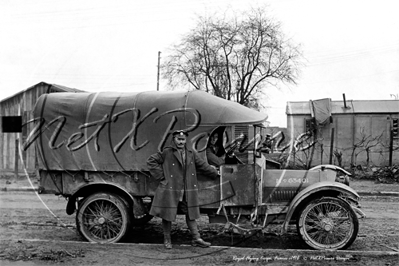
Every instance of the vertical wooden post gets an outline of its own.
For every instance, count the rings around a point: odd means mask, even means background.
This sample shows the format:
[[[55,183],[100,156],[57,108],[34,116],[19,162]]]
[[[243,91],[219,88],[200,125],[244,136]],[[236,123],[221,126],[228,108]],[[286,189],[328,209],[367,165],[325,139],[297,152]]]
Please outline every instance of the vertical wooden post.
[[[330,149],[330,153],[329,164],[332,164],[333,153],[334,145],[334,128],[332,128],[331,131],[331,138]]]
[[[162,52],[158,51],[158,58],[157,73],[157,91],[159,91],[159,86],[160,70],[160,57],[161,53]]]
[[[291,145],[293,146],[293,158],[294,156],[293,161],[293,166],[295,167],[296,160],[295,156],[296,158],[296,153],[294,145],[294,144],[293,140]],[[293,169],[295,169],[294,167]]]
[[[18,170],[19,166],[18,164],[19,162],[19,141],[17,138],[15,141],[15,154],[14,169],[14,173],[16,178],[18,178],[19,168]]]
[[[311,152],[308,164],[308,166],[307,166],[309,170],[311,167],[313,158],[316,144],[314,144],[311,148]]]
[[[390,133],[390,137],[389,152],[389,167],[392,167],[392,163],[393,151],[393,131],[391,128]]]
[[[320,164],[323,164],[323,151],[324,153],[323,147],[323,143],[320,144],[321,150],[321,156],[320,160],[321,158]]]

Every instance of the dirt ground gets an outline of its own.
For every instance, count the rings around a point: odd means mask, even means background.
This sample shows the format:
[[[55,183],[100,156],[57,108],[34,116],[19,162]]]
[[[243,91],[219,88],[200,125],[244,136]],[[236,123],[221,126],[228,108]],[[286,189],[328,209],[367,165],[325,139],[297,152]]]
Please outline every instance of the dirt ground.
[[[350,187],[354,189],[355,191],[360,192],[395,192],[399,193],[399,183],[395,182],[396,183],[384,183],[376,182],[372,180],[365,180],[352,178],[350,181]]]
[[[248,236],[243,236],[230,233],[223,233],[224,224],[209,224],[206,216],[202,217],[199,222],[202,237],[211,242],[213,246],[207,249],[195,248],[188,245],[191,239],[183,217],[179,216],[172,229],[172,241],[175,247],[171,250],[164,250],[162,243],[162,232],[160,220],[154,217],[146,226],[133,228],[124,244],[100,245],[85,242],[75,230],[75,215],[69,216],[65,213],[66,200],[52,195],[37,195],[33,192],[10,192],[0,191],[0,266],[17,265],[78,265],[253,265],[371,265],[398,265],[399,237],[399,230],[397,226],[399,219],[399,197],[366,196],[361,199],[362,210],[369,216],[361,221],[357,239],[347,251],[311,251],[302,243],[294,227],[290,228],[288,234],[281,236],[275,234],[277,227],[271,227],[269,233],[258,233]],[[352,180],[352,187],[358,190],[398,192],[399,184],[378,184]],[[0,181],[0,186],[29,186],[23,178],[10,178],[2,177]]]

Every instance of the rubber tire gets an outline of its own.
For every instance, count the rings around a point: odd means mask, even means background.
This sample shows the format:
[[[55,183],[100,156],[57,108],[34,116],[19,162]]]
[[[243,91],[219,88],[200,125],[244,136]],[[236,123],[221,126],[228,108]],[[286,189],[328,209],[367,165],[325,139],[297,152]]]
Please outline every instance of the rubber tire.
[[[101,243],[115,243],[121,241],[124,237],[128,236],[130,228],[131,220],[131,216],[127,205],[125,200],[119,196],[115,194],[106,192],[98,192],[87,197],[83,200],[79,206],[78,210],[76,214],[76,221],[77,229],[81,236],[90,242]],[[119,212],[120,217],[122,221],[119,231],[116,236],[101,238],[97,237],[91,233],[89,229],[85,228],[84,221],[84,215],[88,210],[88,206],[94,207],[93,203],[98,202],[109,203],[109,207],[114,207],[114,211]]]
[[[350,205],[346,201],[339,198],[333,197],[324,197],[312,200],[302,209],[298,217],[297,222],[297,230],[302,239],[306,245],[313,249],[322,250],[330,249],[335,250],[348,248],[354,241],[356,238],[358,233],[359,227],[358,217]],[[347,212],[352,225],[352,230],[349,231],[350,235],[345,237],[344,240],[334,244],[327,245],[322,243],[318,243],[316,240],[311,238],[307,233],[304,227],[304,220],[309,211],[317,205],[322,203],[333,203],[334,205],[338,205]]]

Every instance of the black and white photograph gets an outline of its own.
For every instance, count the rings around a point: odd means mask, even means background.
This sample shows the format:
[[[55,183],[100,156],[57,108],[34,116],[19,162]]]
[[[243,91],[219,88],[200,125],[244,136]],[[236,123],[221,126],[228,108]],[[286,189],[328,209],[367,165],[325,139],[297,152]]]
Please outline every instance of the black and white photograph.
[[[399,264],[399,27],[398,4],[393,0],[323,0],[163,0],[134,1],[84,0],[80,1],[40,0],[0,0],[0,266],[60,265],[64,266],[141,265],[266,265],[394,266]]]

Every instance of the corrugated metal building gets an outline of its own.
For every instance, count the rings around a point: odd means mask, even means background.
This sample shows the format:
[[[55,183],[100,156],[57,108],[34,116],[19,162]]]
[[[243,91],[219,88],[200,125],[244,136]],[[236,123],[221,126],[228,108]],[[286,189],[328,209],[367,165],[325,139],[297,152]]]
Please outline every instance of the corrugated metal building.
[[[84,92],[80,90],[54,84],[50,84],[43,82],[39,83],[14,95],[0,101],[0,117],[9,116],[22,116],[22,121],[23,125],[21,133],[4,133],[0,132],[0,148],[1,154],[0,169],[4,171],[15,171],[15,167],[17,166],[19,170],[23,170],[25,164],[28,171],[32,173],[35,169],[36,160],[35,153],[33,146],[26,151],[22,152],[23,163],[20,159],[18,147],[20,143],[24,143],[29,133],[33,128],[33,123],[24,124],[33,118],[32,111],[38,97],[43,94],[62,92]],[[3,128],[2,122],[0,119],[0,128]]]
[[[297,138],[305,138],[302,134],[316,124],[317,130],[317,134],[315,139],[311,138],[305,140],[302,145],[312,148],[307,150],[307,160],[311,159],[310,165],[317,165],[321,163],[329,163],[331,158],[333,164],[349,167],[351,164],[364,166],[367,165],[385,166],[389,165],[390,133],[393,119],[399,117],[399,100],[361,100],[339,101],[331,101],[331,99],[322,99],[325,104],[318,111],[314,101],[302,102],[287,102],[287,128],[288,134],[291,138],[300,142]],[[393,164],[399,164],[399,140],[394,138],[392,158]],[[319,116],[329,117],[322,123],[315,123],[315,118]],[[314,141],[314,151],[312,143],[304,143]],[[341,162],[338,161],[341,156]],[[338,155],[342,152],[342,156]]]

